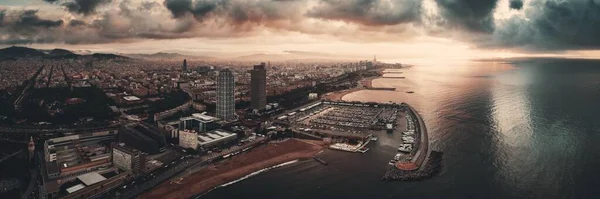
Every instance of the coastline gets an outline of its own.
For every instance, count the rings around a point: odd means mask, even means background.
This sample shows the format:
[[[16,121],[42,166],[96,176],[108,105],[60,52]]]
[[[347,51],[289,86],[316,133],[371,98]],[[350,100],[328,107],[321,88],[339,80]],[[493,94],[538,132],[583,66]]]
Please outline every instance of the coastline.
[[[333,101],[342,101],[344,96],[351,93],[358,91],[365,90],[373,88],[372,85],[372,81],[375,79],[380,78],[382,77],[371,77],[360,80],[360,86],[355,88],[340,91],[328,93],[327,95],[322,98]]]
[[[258,171],[291,161],[307,159],[316,154],[324,148],[323,146],[294,139],[291,139],[281,143],[270,143],[256,148],[246,153],[235,156],[229,159],[217,162],[199,170],[199,171],[178,179],[172,179],[159,185],[150,191],[138,197],[139,199],[162,198],[172,198],[177,199],[190,198],[201,195],[220,186],[237,180]]]

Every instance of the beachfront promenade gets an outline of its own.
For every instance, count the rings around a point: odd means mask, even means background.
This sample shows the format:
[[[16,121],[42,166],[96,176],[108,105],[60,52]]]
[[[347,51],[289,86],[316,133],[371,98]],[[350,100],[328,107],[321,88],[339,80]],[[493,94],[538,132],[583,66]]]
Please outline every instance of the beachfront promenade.
[[[222,159],[223,156],[232,153],[245,151],[249,149],[257,146],[266,142],[266,138],[258,138],[258,139],[250,143],[240,146],[235,146],[234,148],[223,151],[219,153],[213,153],[202,157],[191,159],[171,167],[169,167],[163,172],[155,176],[156,177],[122,193],[118,198],[133,198],[138,196],[148,191],[167,180],[178,174],[191,168],[202,167],[207,165],[214,161]]]

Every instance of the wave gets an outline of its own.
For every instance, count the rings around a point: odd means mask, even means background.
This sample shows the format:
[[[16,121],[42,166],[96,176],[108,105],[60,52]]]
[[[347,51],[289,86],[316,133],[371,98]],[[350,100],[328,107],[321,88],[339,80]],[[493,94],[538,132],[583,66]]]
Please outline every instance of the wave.
[[[195,198],[197,199],[200,198],[206,194],[216,189],[228,186],[236,183],[242,181],[251,177],[270,170],[273,169],[284,166],[296,163],[297,162],[299,162],[299,159],[295,159],[297,160],[294,160],[286,162],[276,165],[259,170],[251,173],[233,181],[220,185],[202,194]]]

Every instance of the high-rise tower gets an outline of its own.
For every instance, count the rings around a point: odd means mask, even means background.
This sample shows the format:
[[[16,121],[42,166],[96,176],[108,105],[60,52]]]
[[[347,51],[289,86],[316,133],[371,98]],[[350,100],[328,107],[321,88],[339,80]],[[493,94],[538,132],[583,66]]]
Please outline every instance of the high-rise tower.
[[[187,65],[187,61],[185,58],[183,61],[182,71],[185,72],[188,70]]]
[[[267,100],[266,99],[266,65],[264,62],[258,65],[254,65],[254,68],[250,71],[251,75],[251,103],[252,109],[257,110],[261,110],[265,109]]]
[[[217,79],[217,89],[216,87],[217,95],[217,99],[216,116],[224,120],[231,120],[235,119],[235,85],[234,76],[229,69],[224,69],[219,72]]]
[[[28,144],[29,160],[30,161],[34,160],[33,159],[33,157],[35,149],[35,145],[33,141],[33,139],[34,138],[30,137],[30,140]]]

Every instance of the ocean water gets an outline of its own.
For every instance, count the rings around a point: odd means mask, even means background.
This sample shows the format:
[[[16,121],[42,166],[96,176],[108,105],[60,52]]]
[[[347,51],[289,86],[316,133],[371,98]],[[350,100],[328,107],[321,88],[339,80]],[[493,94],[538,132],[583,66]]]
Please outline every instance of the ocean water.
[[[395,198],[600,198],[600,61],[578,60],[536,59],[514,62],[475,62],[423,64],[407,69],[402,69],[385,76],[403,76],[407,79],[382,78],[374,80],[373,85],[383,87],[396,87],[398,91],[361,91],[344,96],[344,100],[353,100],[387,102],[407,102],[417,109],[424,119],[428,128],[431,148],[444,153],[442,171],[437,177],[417,182],[383,182],[379,180],[385,171],[389,160],[395,152],[398,141],[397,135],[380,134],[377,142],[370,144],[371,150],[364,154],[355,154],[336,151],[327,151],[321,155],[330,165],[324,166],[311,160],[283,166],[205,194],[202,198],[259,198],[263,199],[298,198],[346,198],[361,198],[366,199]],[[415,91],[411,95],[404,91]]]

